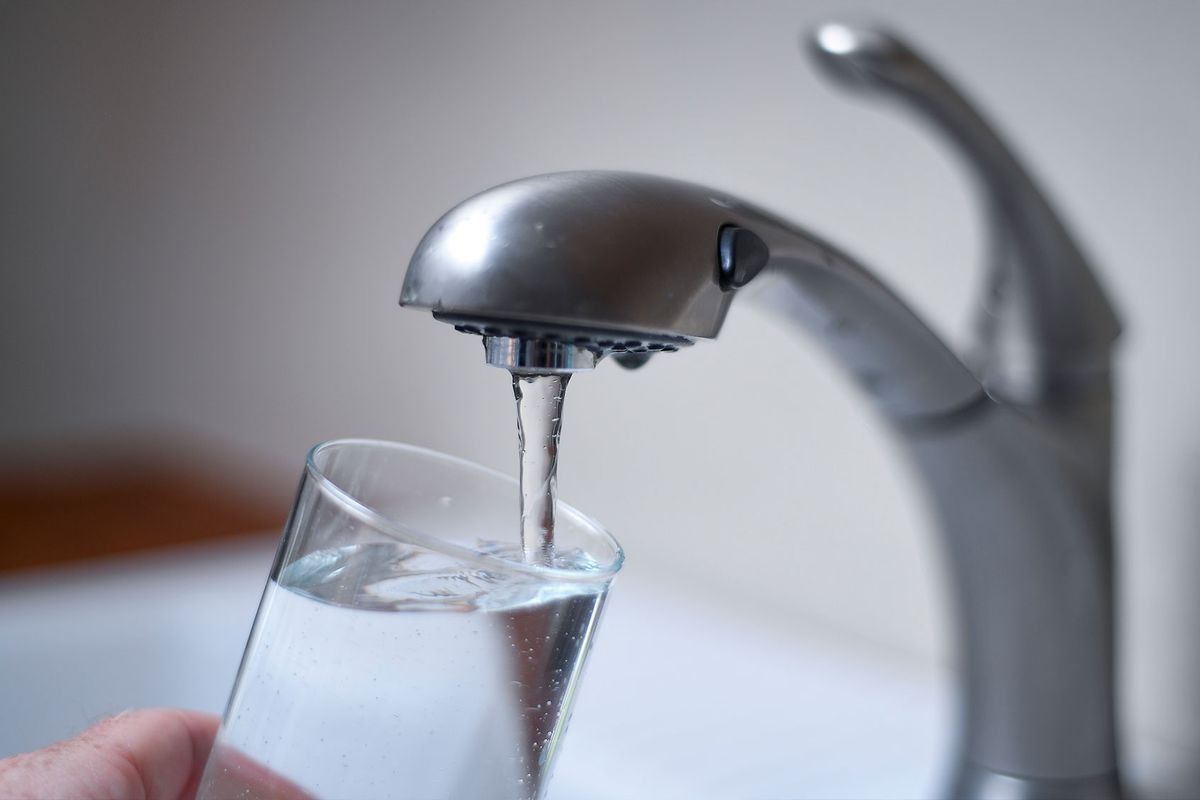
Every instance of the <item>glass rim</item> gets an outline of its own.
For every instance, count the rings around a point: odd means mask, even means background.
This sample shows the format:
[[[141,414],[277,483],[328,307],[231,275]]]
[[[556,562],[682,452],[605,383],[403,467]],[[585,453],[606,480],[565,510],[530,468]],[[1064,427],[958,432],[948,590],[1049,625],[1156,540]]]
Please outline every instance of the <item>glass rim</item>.
[[[309,450],[305,462],[305,471],[321,491],[332,497],[355,516],[385,534],[464,561],[537,577],[543,580],[567,581],[581,583],[610,581],[624,563],[624,550],[609,530],[593,518],[561,500],[556,501],[556,510],[571,516],[584,525],[591,534],[608,543],[614,552],[613,558],[596,570],[580,570],[528,563],[481,552],[424,532],[384,515],[339,486],[318,467],[315,460],[320,452],[339,447],[360,446],[404,452],[409,455],[436,460],[508,483],[519,494],[519,482],[515,478],[472,461],[428,448],[394,441],[365,438],[341,438],[318,443]]]

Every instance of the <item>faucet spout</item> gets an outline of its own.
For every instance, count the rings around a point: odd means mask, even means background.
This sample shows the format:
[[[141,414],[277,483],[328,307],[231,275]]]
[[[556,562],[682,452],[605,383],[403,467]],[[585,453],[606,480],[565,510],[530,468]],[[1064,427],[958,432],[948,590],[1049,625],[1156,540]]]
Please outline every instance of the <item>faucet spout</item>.
[[[425,309],[467,331],[503,339],[555,341],[601,355],[669,351],[717,335],[736,290],[761,273],[785,275],[791,313],[822,337],[887,413],[900,417],[934,416],[970,403],[983,394],[973,374],[901,300],[855,261],[811,234],[754,205],[718,191],[680,181],[633,173],[581,171],[537,176],[496,187],[463,202],[435,224],[418,245],[406,275],[400,304]]]

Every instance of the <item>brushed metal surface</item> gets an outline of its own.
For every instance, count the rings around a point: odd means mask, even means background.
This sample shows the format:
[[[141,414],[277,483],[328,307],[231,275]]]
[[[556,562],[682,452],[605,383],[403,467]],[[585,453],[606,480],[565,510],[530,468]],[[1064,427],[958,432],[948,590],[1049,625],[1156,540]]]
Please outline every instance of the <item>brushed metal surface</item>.
[[[955,596],[961,669],[960,764],[946,790],[951,798],[1119,797],[1114,701],[1113,557],[1111,496],[1112,352],[1121,327],[1101,284],[1044,196],[988,123],[939,71],[891,32],[830,23],[815,30],[808,47],[822,68],[842,85],[903,101],[955,144],[978,179],[991,228],[992,258],[974,346],[968,359],[958,357],[897,296],[854,259],[801,228],[753,204],[712,189],[665,178],[618,172],[565,172],[519,180],[481,193],[448,212],[423,238],[410,263],[400,301],[486,335],[569,341],[597,355],[647,352],[649,342],[664,350],[718,334],[740,280],[721,230],[746,230],[755,260],[767,259],[739,277],[754,283],[776,281],[764,294],[770,304],[826,345],[889,421],[928,493],[939,521]]]

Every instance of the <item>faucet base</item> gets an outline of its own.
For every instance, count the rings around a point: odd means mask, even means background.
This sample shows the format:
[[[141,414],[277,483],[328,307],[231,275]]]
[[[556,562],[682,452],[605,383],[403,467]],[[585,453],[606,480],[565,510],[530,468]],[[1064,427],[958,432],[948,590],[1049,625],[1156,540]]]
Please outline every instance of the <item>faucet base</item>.
[[[946,794],[952,800],[1123,800],[1118,774],[1114,771],[1105,774],[1063,779],[1054,779],[1018,776],[994,771],[967,761],[959,766]]]

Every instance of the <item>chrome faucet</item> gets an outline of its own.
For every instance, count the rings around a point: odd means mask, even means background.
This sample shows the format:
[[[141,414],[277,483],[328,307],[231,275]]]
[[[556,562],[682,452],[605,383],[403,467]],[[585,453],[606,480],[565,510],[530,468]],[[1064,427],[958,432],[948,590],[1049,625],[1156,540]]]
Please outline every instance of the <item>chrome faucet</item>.
[[[898,98],[925,115],[959,148],[979,181],[989,217],[992,260],[974,349],[961,360],[887,287],[843,252],[776,215],[719,191],[647,175],[590,171],[542,175],[502,185],[470,198],[443,216],[420,242],[405,277],[401,304],[432,310],[435,317],[483,337],[488,364],[537,372],[567,372],[592,368],[605,355],[634,368],[654,355],[716,336],[739,288],[775,278],[766,295],[833,352],[887,419],[923,481],[940,522],[954,589],[961,685],[959,748],[945,794],[953,798],[1120,798],[1115,727],[1111,487],[1112,351],[1121,326],[1093,272],[1041,193],[988,124],[944,77],[902,40],[884,30],[825,24],[814,31],[809,47],[822,69],[844,86]]]

